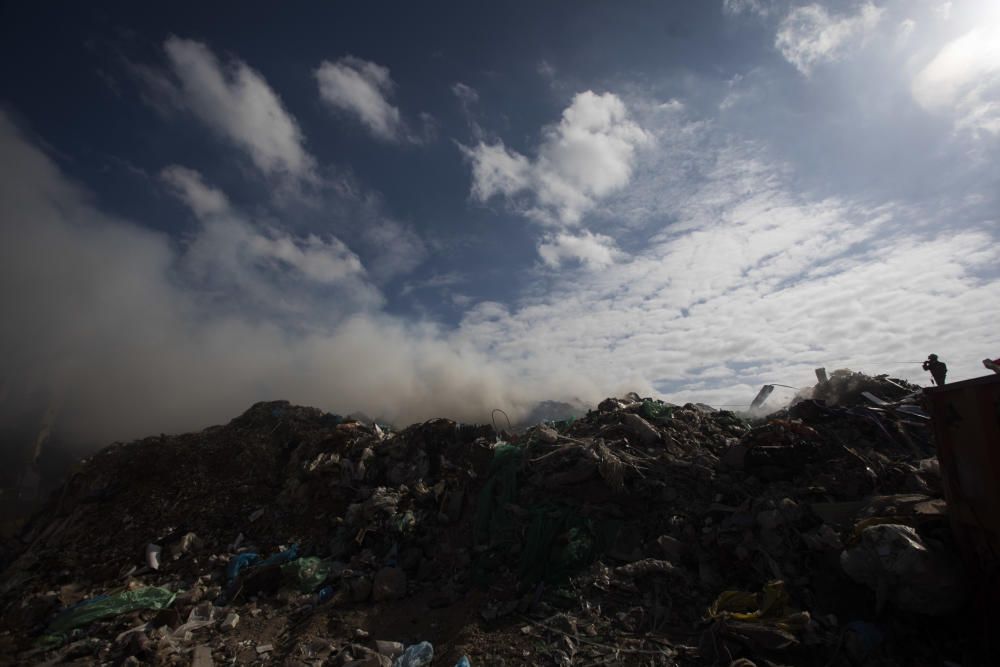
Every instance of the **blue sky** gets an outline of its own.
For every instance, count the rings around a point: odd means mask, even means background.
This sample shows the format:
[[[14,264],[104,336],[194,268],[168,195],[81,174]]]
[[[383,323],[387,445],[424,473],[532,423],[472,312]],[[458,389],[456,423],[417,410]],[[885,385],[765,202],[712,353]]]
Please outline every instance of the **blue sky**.
[[[296,5],[260,3],[143,7],[130,3],[61,7],[3,6],[0,184],[4,313],[4,392],[9,406],[43,395],[54,398],[66,427],[99,439],[190,428],[226,419],[256,400],[284,398],[341,412],[359,409],[403,422],[440,415],[480,420],[495,406],[518,412],[543,399],[593,399],[630,389],[676,401],[746,405],[763,382],[810,385],[814,366],[849,367],[927,382],[916,361],[939,353],[956,379],[982,374],[981,358],[1000,356],[996,303],[1000,303],[1000,7],[990,0],[818,2],[723,0],[702,2]]]

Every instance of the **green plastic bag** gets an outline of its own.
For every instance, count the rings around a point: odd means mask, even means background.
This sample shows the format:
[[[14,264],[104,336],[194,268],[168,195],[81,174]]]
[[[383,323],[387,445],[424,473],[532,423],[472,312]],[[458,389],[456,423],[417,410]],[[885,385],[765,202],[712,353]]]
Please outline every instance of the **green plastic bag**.
[[[282,573],[288,582],[302,592],[307,593],[314,591],[324,583],[332,571],[332,565],[330,561],[314,557],[304,557],[288,563],[282,566]]]
[[[149,587],[132,590],[128,590],[112,595],[99,596],[82,602],[60,613],[49,625],[44,636],[39,640],[39,644],[45,646],[57,646],[65,640],[67,634],[73,630],[102,619],[120,615],[134,611],[146,609],[159,610],[171,605],[177,594],[164,588]]]
[[[670,419],[672,414],[673,406],[668,405],[658,400],[644,399],[641,409],[642,415],[647,419],[655,421]]]

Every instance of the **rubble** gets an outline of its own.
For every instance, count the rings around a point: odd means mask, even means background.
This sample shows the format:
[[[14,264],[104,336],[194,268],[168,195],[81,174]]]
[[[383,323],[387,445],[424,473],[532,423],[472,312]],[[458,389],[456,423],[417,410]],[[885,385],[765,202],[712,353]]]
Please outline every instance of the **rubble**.
[[[918,391],[897,381],[836,371],[786,410],[758,419],[690,404],[678,407],[633,394],[606,400],[585,416],[535,425],[517,434],[438,418],[400,430],[279,402],[259,403],[228,424],[196,433],[112,445],[84,461],[6,550],[14,555],[0,577],[0,648],[19,662],[71,661],[168,664],[490,665],[711,664],[896,665],[931,654],[960,663],[968,648],[954,628],[973,627],[959,595],[968,586],[954,560],[932,437]],[[896,551],[885,558],[886,535]]]

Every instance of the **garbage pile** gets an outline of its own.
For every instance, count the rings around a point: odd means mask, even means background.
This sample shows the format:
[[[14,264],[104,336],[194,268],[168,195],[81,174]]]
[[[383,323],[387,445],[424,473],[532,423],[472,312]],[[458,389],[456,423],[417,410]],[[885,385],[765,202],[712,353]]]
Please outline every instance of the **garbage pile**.
[[[349,665],[896,665],[928,657],[962,663],[968,586],[955,559],[927,416],[909,387],[888,395],[876,378],[845,400],[827,402],[821,388],[788,409],[757,421],[698,405],[675,406],[634,394],[606,400],[580,419],[539,424],[517,434],[438,418],[400,430],[279,402],[259,403],[229,424],[190,434],[112,445],[84,461],[6,550],[11,555],[0,580],[0,654],[20,663]]]

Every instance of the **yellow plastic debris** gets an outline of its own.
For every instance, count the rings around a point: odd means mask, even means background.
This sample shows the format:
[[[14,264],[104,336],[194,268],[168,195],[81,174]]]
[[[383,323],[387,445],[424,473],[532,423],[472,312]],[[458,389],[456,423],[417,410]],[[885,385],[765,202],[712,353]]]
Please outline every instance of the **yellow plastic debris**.
[[[766,583],[761,593],[731,590],[722,592],[708,609],[710,618],[751,622],[759,622],[789,630],[802,629],[807,625],[810,619],[808,612],[796,612],[789,607],[789,598],[783,581],[775,580]]]

